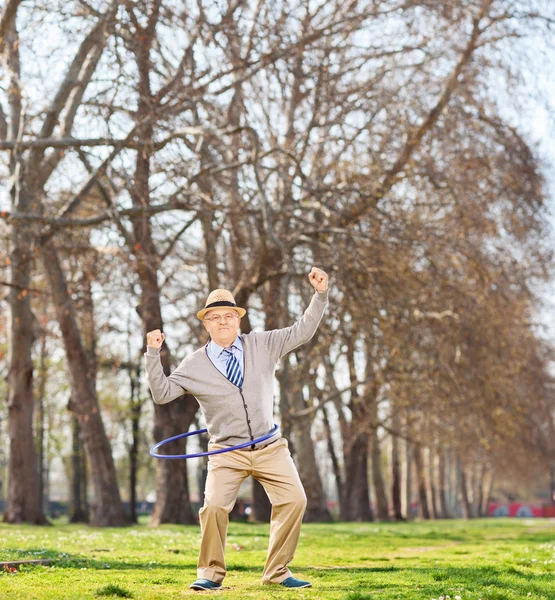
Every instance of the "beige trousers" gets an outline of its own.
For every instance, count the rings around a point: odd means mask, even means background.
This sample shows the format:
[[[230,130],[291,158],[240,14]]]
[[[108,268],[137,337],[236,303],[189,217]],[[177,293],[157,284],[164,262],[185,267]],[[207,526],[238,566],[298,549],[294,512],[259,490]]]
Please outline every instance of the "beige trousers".
[[[221,583],[226,574],[225,549],[229,514],[235,503],[240,485],[250,474],[259,481],[267,492],[272,508],[268,554],[262,578],[263,583],[280,583],[291,575],[287,566],[293,558],[299,538],[302,519],[306,508],[306,496],[296,468],[284,437],[260,450],[238,450],[211,456],[209,460],[204,505],[199,514],[202,536],[197,572],[198,577]],[[211,445],[209,449],[216,449],[221,446]]]

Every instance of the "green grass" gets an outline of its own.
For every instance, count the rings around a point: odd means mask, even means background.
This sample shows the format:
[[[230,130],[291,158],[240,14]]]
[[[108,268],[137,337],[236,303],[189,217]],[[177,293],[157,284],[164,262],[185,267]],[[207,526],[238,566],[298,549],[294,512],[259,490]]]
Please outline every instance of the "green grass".
[[[448,600],[555,600],[555,520],[536,520],[492,519],[488,520],[408,523],[307,524],[303,526],[300,544],[291,568],[294,574],[311,581],[314,588],[295,591],[260,584],[268,540],[269,526],[237,523],[230,524],[227,550],[228,572],[222,590],[210,595],[220,600],[280,599],[293,597],[297,600],[372,600],[377,599]],[[209,596],[187,588],[196,577],[196,562],[200,539],[198,527],[166,526],[151,530],[145,525],[121,529],[94,529],[83,526],[57,524],[53,527],[0,525],[0,559],[19,559],[54,558],[50,566],[26,566],[17,573],[0,573],[0,600],[71,600],[129,598],[137,600],[166,600]]]

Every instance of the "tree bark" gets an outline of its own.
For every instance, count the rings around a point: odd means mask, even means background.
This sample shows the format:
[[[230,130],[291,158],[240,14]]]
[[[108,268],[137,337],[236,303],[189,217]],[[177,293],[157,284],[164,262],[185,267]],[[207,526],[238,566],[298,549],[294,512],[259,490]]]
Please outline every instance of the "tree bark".
[[[33,329],[33,316],[29,291],[32,269],[34,236],[30,225],[16,220],[12,225],[9,271],[11,284],[8,295],[9,314],[8,321],[8,425],[9,445],[7,506],[3,517],[5,522],[47,524],[40,501],[40,487],[33,433],[33,413],[34,409],[32,348],[35,340]],[[6,34],[6,47],[7,65],[10,76],[9,82],[10,126],[8,137],[13,140],[18,139],[22,112],[22,98],[20,84],[19,40],[14,17],[5,12],[2,25]],[[23,185],[14,183],[10,191],[12,212],[37,212],[37,204],[34,192]],[[19,152],[13,151],[10,157],[10,172],[25,171]]]
[[[450,517],[447,498],[447,480],[446,482],[447,474],[446,465],[445,452],[440,449],[439,455],[438,468],[439,502],[441,514],[441,518],[445,519]]]
[[[437,491],[435,471],[435,456],[432,448],[428,448],[427,455],[428,461],[428,471],[429,491],[429,495],[431,502],[431,518],[435,519],[439,518],[438,507]]]
[[[414,444],[413,451],[413,455],[417,480],[418,498],[418,513],[419,517],[426,520],[430,520],[430,514],[426,489],[425,472],[421,446]]]
[[[346,521],[373,521],[374,517],[370,502],[370,492],[368,484],[368,453],[369,437],[367,433],[360,433],[347,448],[347,452],[344,451],[345,471],[345,484],[342,489],[341,520]]]
[[[404,520],[402,509],[402,481],[401,464],[400,445],[398,436],[392,433],[391,442],[391,490],[393,517],[394,521],[400,521]],[[401,424],[397,408],[393,402],[391,407],[392,425],[392,431],[401,431]]]
[[[412,476],[413,472],[412,449],[412,445],[409,440],[405,439],[404,445],[405,447],[405,485],[404,489],[405,503],[405,515],[407,520],[412,520],[413,516],[412,507]]]
[[[494,473],[491,469],[488,473],[488,480],[487,485],[484,496],[483,503],[483,508],[482,513],[485,517],[489,516],[489,503],[494,483]]]
[[[96,345],[97,339],[91,283],[95,277],[96,253],[90,244],[88,236],[78,233],[69,235],[71,240],[84,249],[78,256],[73,258],[77,263],[71,262],[72,273],[67,277],[74,282],[73,290],[77,297],[75,301],[75,311],[77,323],[86,357],[86,363],[83,367],[96,395],[96,383],[98,367],[96,353]],[[87,461],[84,441],[78,419],[72,414],[72,449],[71,472],[71,490],[69,511],[71,523],[89,522]],[[70,411],[75,405],[75,401],[70,401],[68,407]]]
[[[448,507],[449,513],[453,518],[457,518],[460,516],[459,503],[459,470],[455,452],[451,450],[447,454],[447,473],[448,495]]]
[[[289,403],[289,398],[288,391],[291,385],[290,372],[291,367],[288,360],[283,360],[276,374],[279,384],[279,411],[281,419],[281,423],[280,427],[282,436],[289,440],[289,448],[292,455],[296,455],[295,443],[292,434],[292,412]]]
[[[381,461],[381,451],[379,447],[379,442],[376,430],[373,435],[371,434],[370,444],[371,464],[372,479],[376,501],[376,520],[381,521],[389,521],[390,519],[388,507],[388,503],[382,470]]]
[[[81,434],[81,430],[77,416],[72,414],[71,419],[72,441],[72,446],[70,476],[69,523],[89,523],[89,514],[87,498],[87,467],[84,446]]]
[[[36,434],[35,438],[37,457],[37,463],[39,486],[39,504],[46,515],[48,510],[46,493],[47,485],[48,466],[45,451],[46,437],[45,432],[46,428],[45,401],[46,389],[48,374],[46,363],[46,337],[42,331],[41,335],[40,354],[39,381],[37,397]]]
[[[466,475],[465,470],[459,458],[457,463],[459,474],[459,484],[460,500],[462,512],[462,516],[464,519],[468,519],[472,518],[472,507],[469,498],[467,483],[467,479]]]
[[[131,523],[138,523],[137,508],[137,484],[138,460],[140,441],[140,421],[143,404],[140,395],[140,366],[138,363],[133,370],[130,366],[130,390],[131,394],[130,403],[131,429],[131,446],[129,452],[129,512]]]
[[[196,524],[196,519],[191,506],[186,461],[168,460],[157,460],[156,465],[156,502],[150,522],[151,527],[166,523],[187,524]],[[154,433],[154,441],[158,442],[188,430],[197,411],[198,405],[195,399],[191,395],[186,395],[164,406],[155,405]],[[169,375],[167,350],[161,353],[165,374]],[[183,452],[187,449],[185,444],[178,446],[179,451]],[[152,329],[161,328],[156,326],[154,321]]]
[[[485,490],[485,473],[486,471],[484,462],[476,467],[480,470],[479,471],[475,479],[474,492],[474,514],[478,517],[483,517],[483,505]]]
[[[90,369],[84,366],[90,363],[79,331],[74,313],[74,306],[70,296],[54,243],[51,239],[41,246],[41,257],[44,269],[47,275],[65,348],[72,388],[72,396],[69,408],[75,413],[80,425],[85,446],[94,494],[94,502],[91,508],[90,524],[94,526],[119,526],[128,524],[120,496],[110,444],[105,431]]]
[[[369,423],[364,410],[362,400],[358,394],[354,385],[357,380],[354,359],[354,338],[350,336],[347,340],[347,358],[352,389],[349,407],[351,411],[351,419],[349,424],[342,420],[343,454],[345,475],[340,500],[340,510],[341,520],[350,521],[374,521],[374,515],[370,503],[370,491],[368,481],[368,463],[369,435],[365,427],[360,425]]]
[[[382,469],[382,456],[379,444],[378,431],[378,420],[377,397],[379,386],[375,383],[366,386],[367,392],[364,399],[368,410],[370,421],[370,431],[369,435],[370,445],[371,465],[372,479],[376,503],[376,519],[380,521],[390,521],[388,502]],[[371,376],[367,367],[367,377]]]
[[[336,487],[338,502],[341,494],[342,488],[341,471],[339,461],[334,447],[331,428],[326,408],[324,406],[322,413],[326,434],[328,449],[330,455]]]
[[[33,366],[31,352],[34,339],[32,328],[33,317],[30,305],[30,296],[26,292],[30,284],[31,260],[30,239],[22,226],[14,224],[12,237],[11,268],[11,282],[18,286],[10,288],[9,297],[10,316],[9,338],[8,409],[9,455],[8,468],[9,473],[7,506],[4,515],[4,521],[9,523],[47,524],[40,501],[37,460],[33,435]]]
[[[307,498],[307,506],[304,517],[305,522],[331,522],[331,516],[327,507],[327,503],[317,465],[313,439],[311,435],[311,419],[309,415],[304,415],[293,420],[293,432],[294,436],[297,462],[299,473]],[[292,393],[299,396],[297,404],[305,409],[306,405],[301,390],[297,388]]]
[[[22,0],[7,0],[3,8],[0,12],[0,56],[3,52],[3,49],[5,42],[9,43],[9,32],[14,22],[18,7]]]
[[[135,8],[129,4],[128,8],[136,29],[133,48],[136,58],[138,73],[138,106],[136,116],[138,137],[148,142],[136,155],[134,181],[129,190],[134,207],[140,208],[151,205],[149,180],[150,176],[154,122],[151,118],[157,102],[151,91],[151,64],[150,53],[155,35],[161,4],[160,0],[154,0],[145,26],[141,26],[133,13]],[[138,277],[141,291],[137,311],[141,318],[144,340],[148,331],[155,329],[163,330],[159,288],[157,280],[159,258],[152,238],[151,225],[147,216],[139,216],[131,219],[133,230],[133,237],[130,249],[135,258],[134,267]],[[187,461],[156,460],[156,502],[150,523],[154,527],[164,523],[197,523],[190,504],[187,470]],[[153,434],[155,442],[188,431],[198,407],[196,400],[190,395],[184,395],[168,405],[155,405]],[[161,352],[161,359],[165,375],[170,375],[170,358],[166,345]],[[185,441],[179,448],[187,447]]]

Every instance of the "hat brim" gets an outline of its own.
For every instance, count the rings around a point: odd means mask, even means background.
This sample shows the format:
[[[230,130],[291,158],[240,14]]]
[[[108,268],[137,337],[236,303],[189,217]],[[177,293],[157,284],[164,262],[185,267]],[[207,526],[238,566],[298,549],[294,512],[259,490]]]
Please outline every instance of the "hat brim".
[[[225,308],[237,312],[239,317],[242,318],[246,314],[246,310],[240,307],[215,306],[215,307],[206,308],[199,311],[196,316],[200,321],[204,320],[204,316],[209,312],[218,309]]]

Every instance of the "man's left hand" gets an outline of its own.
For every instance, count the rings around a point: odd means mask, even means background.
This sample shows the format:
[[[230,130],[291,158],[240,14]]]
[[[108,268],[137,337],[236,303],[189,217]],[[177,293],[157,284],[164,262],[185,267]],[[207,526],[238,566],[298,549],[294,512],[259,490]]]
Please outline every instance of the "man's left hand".
[[[308,276],[310,282],[317,292],[322,293],[328,290],[328,276],[326,272],[314,266]]]

